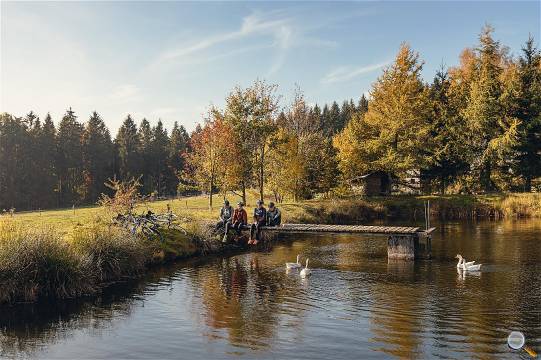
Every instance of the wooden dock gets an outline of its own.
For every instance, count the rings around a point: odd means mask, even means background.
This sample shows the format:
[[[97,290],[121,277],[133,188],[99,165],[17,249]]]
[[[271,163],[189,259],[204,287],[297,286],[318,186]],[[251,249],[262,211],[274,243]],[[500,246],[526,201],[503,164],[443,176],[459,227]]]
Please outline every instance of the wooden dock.
[[[391,259],[408,260],[421,259],[430,259],[431,255],[431,234],[436,228],[424,229],[416,227],[382,226],[346,225],[306,224],[282,224],[281,226],[271,227],[266,226],[261,228],[262,234],[275,233],[273,234],[288,233],[342,233],[370,235],[382,235],[387,236],[388,258]]]
[[[410,235],[420,233],[426,233],[426,231],[422,230],[418,227],[408,227],[386,226],[375,226],[353,225],[338,225],[316,224],[285,224],[275,227],[262,227],[262,230],[270,231],[298,233],[298,232],[317,233],[325,232],[328,233],[359,233],[371,235]]]

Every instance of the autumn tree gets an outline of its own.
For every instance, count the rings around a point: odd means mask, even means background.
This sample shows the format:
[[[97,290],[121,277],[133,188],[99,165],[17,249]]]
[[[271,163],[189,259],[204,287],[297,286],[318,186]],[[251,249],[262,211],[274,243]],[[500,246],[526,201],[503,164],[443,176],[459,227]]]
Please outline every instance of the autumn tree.
[[[239,145],[239,163],[240,173],[239,183],[242,193],[243,201],[246,201],[246,187],[251,185],[251,180],[254,175],[257,180],[257,185],[261,199],[263,200],[265,179],[265,166],[266,156],[269,149],[269,139],[276,129],[275,122],[278,109],[278,98],[276,94],[276,85],[270,85],[258,80],[250,87],[243,89],[238,86],[232,91],[226,99],[225,119],[233,130],[234,142]]]
[[[208,192],[209,200],[209,207],[213,207],[213,196],[217,188],[222,185],[226,169],[225,163],[231,155],[230,150],[233,137],[233,130],[229,123],[225,122],[223,115],[217,108],[210,109],[204,125],[200,130],[193,132],[191,140],[191,152],[189,156],[189,161],[190,165],[193,169],[193,175],[200,189]]]
[[[421,168],[427,165],[426,148],[429,144],[429,126],[428,121],[431,111],[427,88],[423,83],[421,77],[422,63],[419,59],[419,55],[410,49],[407,44],[402,44],[393,64],[389,66],[372,86],[370,105],[366,114],[356,115],[334,141],[338,151],[338,156],[341,161],[352,162],[339,165],[347,176],[352,177],[361,175],[367,171],[381,170],[396,176],[404,176],[409,170]]]
[[[320,129],[320,124],[314,116],[314,111],[307,105],[302,92],[297,88],[293,101],[286,114],[278,132],[271,139],[268,168],[268,184],[277,199],[282,199],[284,194],[291,195],[295,200],[313,197],[316,193],[327,192],[336,185],[337,169],[334,150],[329,140]]]

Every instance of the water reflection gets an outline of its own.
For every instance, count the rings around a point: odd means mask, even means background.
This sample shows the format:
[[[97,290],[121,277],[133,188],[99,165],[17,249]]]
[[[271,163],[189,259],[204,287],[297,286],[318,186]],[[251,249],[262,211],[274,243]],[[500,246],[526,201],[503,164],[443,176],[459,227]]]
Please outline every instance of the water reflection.
[[[227,330],[229,342],[233,345],[254,348],[264,348],[270,344],[265,340],[273,337],[278,325],[279,315],[277,309],[282,301],[283,285],[280,277],[267,269],[260,267],[257,253],[248,256],[223,259],[212,268],[194,272],[192,276],[193,285],[201,285],[202,303],[204,307],[204,319],[206,324],[213,329],[223,329]],[[206,335],[212,339],[216,335],[212,332]]]
[[[540,242],[541,222],[521,222],[446,223],[438,225],[438,232],[433,242],[434,260],[417,262],[387,261],[385,242],[380,239],[349,236],[316,236],[303,239],[290,238],[267,253],[242,254],[226,258],[212,258],[156,270],[140,281],[118,285],[97,298],[53,304],[29,305],[0,309],[0,357],[114,357],[169,358],[179,356],[204,359],[245,356],[263,358],[285,357],[294,354],[294,358],[354,357],[443,358],[474,358],[513,357],[506,345],[506,337],[511,330],[521,330],[526,336],[528,345],[539,351],[541,343],[541,250]],[[298,253],[310,260],[313,276],[303,281],[295,271],[286,272],[284,264],[294,259]],[[481,273],[457,272],[454,256],[460,253],[487,265]]]

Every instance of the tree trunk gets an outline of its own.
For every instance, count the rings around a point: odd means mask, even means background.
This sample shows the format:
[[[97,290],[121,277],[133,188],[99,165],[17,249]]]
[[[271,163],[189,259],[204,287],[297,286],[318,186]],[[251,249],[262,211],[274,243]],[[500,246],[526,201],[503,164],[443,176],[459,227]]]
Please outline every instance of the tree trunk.
[[[209,207],[212,211],[213,201],[213,188],[214,182],[213,177],[211,177],[209,193]]]
[[[527,192],[531,192],[532,188],[532,177],[529,175],[527,175],[525,181],[525,186],[524,191]]]
[[[490,161],[485,160],[483,166],[483,168],[481,174],[481,185],[484,191],[486,192],[490,192],[492,191],[491,176],[491,166]]]
[[[264,193],[264,148],[265,150],[264,145],[263,146],[261,149],[260,167],[259,172],[260,172],[259,181],[260,200],[263,201]]]
[[[246,186],[244,181],[241,182],[242,194],[242,200],[245,206],[246,204]]]

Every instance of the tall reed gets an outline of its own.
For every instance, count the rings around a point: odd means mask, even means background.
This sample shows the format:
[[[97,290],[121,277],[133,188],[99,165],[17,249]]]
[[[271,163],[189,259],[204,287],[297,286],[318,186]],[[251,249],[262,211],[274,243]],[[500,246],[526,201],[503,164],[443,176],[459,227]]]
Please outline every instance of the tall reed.
[[[75,253],[88,264],[88,268],[96,283],[115,281],[128,277],[132,277],[140,275],[143,271],[152,254],[153,249],[151,243],[133,235],[128,231],[122,228],[97,224],[93,224],[88,226],[80,228],[71,236],[70,242]]]
[[[88,261],[74,252],[66,242],[51,228],[28,229],[13,221],[0,220],[0,302],[33,301],[40,297],[53,297],[64,298],[73,297],[94,292],[96,288],[91,276],[88,266]]]

